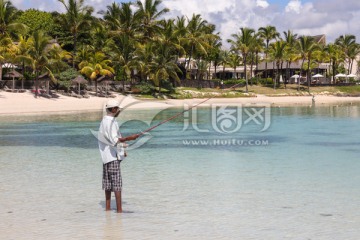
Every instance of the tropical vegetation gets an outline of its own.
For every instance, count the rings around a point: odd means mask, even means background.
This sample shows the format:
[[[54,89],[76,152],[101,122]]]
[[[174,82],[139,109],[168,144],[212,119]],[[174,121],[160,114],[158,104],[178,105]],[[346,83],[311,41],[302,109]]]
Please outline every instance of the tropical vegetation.
[[[180,16],[174,19],[165,19],[165,14],[172,9],[162,8],[161,0],[150,0],[119,3],[114,2],[99,13],[102,17],[95,17],[94,10],[85,0],[58,0],[66,9],[65,13],[53,12],[44,12],[36,9],[20,10],[15,8],[10,0],[0,0],[0,81],[4,76],[3,64],[9,63],[20,67],[25,78],[35,80],[35,86],[38,87],[38,75],[45,73],[54,74],[53,86],[61,86],[60,72],[76,71],[96,85],[100,77],[107,76],[124,83],[146,86],[151,85],[160,92],[163,86],[180,86],[184,79],[193,80],[201,89],[201,80],[225,79],[225,67],[232,68],[236,72],[237,67],[244,69],[241,75],[235,75],[233,79],[243,78],[247,93],[249,84],[272,82],[274,88],[280,88],[280,70],[286,68],[286,78],[290,78],[288,70],[292,62],[301,62],[300,75],[307,76],[307,83],[310,88],[311,72],[322,63],[328,63],[327,77],[333,77],[339,73],[349,74],[360,53],[360,46],[353,34],[339,36],[334,43],[327,44],[316,42],[312,36],[300,36],[289,30],[281,36],[275,26],[266,26],[255,29],[244,27],[235,30],[230,39],[221,39],[221,33],[216,32],[215,26],[197,14],[189,16]],[[265,71],[254,76],[253,73],[260,62],[265,62]],[[273,61],[275,75],[269,76],[267,65]],[[221,42],[228,42],[228,47],[224,46]],[[215,74],[209,71],[213,67]]]

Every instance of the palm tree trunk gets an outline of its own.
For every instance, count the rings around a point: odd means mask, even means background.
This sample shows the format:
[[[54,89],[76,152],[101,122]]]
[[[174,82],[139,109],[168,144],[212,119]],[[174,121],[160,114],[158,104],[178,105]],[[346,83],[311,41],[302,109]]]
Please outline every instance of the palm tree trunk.
[[[300,80],[301,80],[303,65],[305,60],[304,57],[301,65],[301,66],[298,82],[298,87],[297,91],[300,91]]]
[[[75,32],[73,36],[74,47],[73,50],[73,56],[72,67],[75,68],[75,60],[76,56],[77,40],[77,33]]]
[[[2,81],[2,73],[3,71],[2,64],[0,61],[0,81]]]
[[[247,77],[246,70],[247,65],[246,64],[247,57],[244,53],[243,57],[244,55],[244,69],[246,84],[246,93],[248,93],[248,81]]]
[[[35,73],[36,74],[35,81],[35,96],[37,99],[38,93],[38,79],[39,73],[37,69]]]
[[[308,85],[308,92],[310,92],[310,83],[311,79],[310,68],[311,59],[309,56],[308,63],[307,75]]]

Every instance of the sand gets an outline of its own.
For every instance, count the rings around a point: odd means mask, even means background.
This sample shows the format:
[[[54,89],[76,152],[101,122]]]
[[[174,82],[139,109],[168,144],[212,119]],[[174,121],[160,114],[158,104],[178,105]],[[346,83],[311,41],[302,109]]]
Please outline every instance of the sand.
[[[109,98],[104,98],[92,96],[89,98],[78,98],[60,95],[60,97],[50,99],[42,97],[35,98],[33,94],[29,92],[21,93],[16,93],[0,91],[0,115],[26,115],[62,113],[93,111],[101,111],[104,105]],[[257,97],[237,98],[211,98],[202,105],[217,104],[257,105],[260,104],[265,104],[276,107],[279,106],[291,106],[312,105],[312,96],[292,96],[270,97],[262,95],[257,95]],[[164,100],[144,100],[136,99],[130,96],[124,96],[120,94],[116,94],[116,99],[123,102],[121,103],[131,109],[138,109],[161,108],[166,104],[172,106],[194,105],[204,101],[206,99],[192,99],[176,100],[172,99]],[[360,97],[340,97],[329,95],[319,95],[315,97],[315,106],[329,105],[347,104],[360,102]]]

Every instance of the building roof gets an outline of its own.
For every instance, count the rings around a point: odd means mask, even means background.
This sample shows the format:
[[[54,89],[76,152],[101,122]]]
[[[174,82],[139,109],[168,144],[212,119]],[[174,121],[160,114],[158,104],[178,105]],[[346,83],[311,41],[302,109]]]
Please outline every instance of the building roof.
[[[301,60],[300,60],[296,62],[292,62],[289,68],[292,69],[300,69],[301,67]],[[275,62],[268,62],[267,65],[267,69],[270,70],[274,68],[275,69],[277,69]],[[265,62],[261,62],[260,64],[259,62],[258,68],[256,70],[260,71],[265,70]],[[321,63],[319,66],[320,69],[327,69],[328,67],[329,66],[325,63]],[[286,67],[286,62],[283,62],[282,68],[285,69]]]

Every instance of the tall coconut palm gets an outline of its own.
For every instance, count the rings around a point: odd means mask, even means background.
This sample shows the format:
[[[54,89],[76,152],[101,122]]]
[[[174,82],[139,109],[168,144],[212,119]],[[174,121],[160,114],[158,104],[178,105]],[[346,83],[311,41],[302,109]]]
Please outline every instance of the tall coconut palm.
[[[2,74],[3,70],[2,66],[7,60],[11,54],[12,50],[14,45],[12,39],[9,37],[2,37],[4,38],[0,38],[0,82],[2,79]]]
[[[223,69],[222,68],[222,73],[220,79],[223,80],[225,75],[225,67],[229,64],[230,52],[227,50],[221,50],[220,53],[220,57],[219,64],[222,65]]]
[[[91,22],[91,13],[93,12],[93,8],[89,6],[84,5],[84,0],[68,0],[67,3],[63,0],[57,0],[62,3],[66,10],[66,14],[60,15],[60,20],[63,25],[69,30],[72,35],[73,47],[73,68],[75,68],[76,55],[77,51],[78,34],[81,29],[86,26],[90,26]]]
[[[348,67],[347,72],[348,75],[350,71],[351,59],[349,55],[351,50],[356,44],[356,37],[353,35],[343,35],[341,36],[335,40],[335,44],[337,44],[344,53],[346,57],[346,62]]]
[[[209,70],[208,79],[210,76],[210,68],[212,64],[214,67],[214,71],[215,77],[217,72],[217,67],[220,63],[220,55],[222,43],[221,44],[221,39],[219,36],[215,35],[217,38],[214,37],[214,38],[209,39],[209,45],[210,47],[208,51],[208,55],[206,59],[209,61]]]
[[[149,42],[145,44],[137,43],[135,46],[134,56],[133,60],[136,64],[136,69],[140,78],[141,81],[146,81],[148,78],[150,71],[149,66],[150,68],[150,65],[153,61],[153,59],[156,55],[156,46],[154,42]]]
[[[110,35],[116,37],[124,34],[129,37],[134,38],[135,36],[140,30],[139,28],[141,19],[141,15],[139,11],[134,11],[132,7],[132,2],[126,3],[121,3],[121,6],[117,3],[114,2],[111,6],[107,6],[107,10],[104,15],[104,19],[110,31]]]
[[[237,66],[239,66],[241,62],[242,59],[241,58],[236,52],[232,52],[231,54],[230,52],[229,59],[229,63],[228,61],[229,66],[233,68],[234,70],[235,78],[238,79],[238,74],[236,72]],[[247,73],[245,72],[244,72],[245,74]]]
[[[350,47],[348,52],[347,55],[349,61],[348,72],[350,74],[352,74],[352,71],[351,73],[353,66],[353,64],[357,57],[359,56],[360,52],[360,44],[357,43],[355,44]]]
[[[302,67],[303,69],[304,61],[307,60],[307,75],[308,91],[310,91],[310,84],[311,76],[310,69],[312,58],[313,53],[318,49],[318,45],[315,41],[313,37],[307,36],[301,36],[298,43],[298,48],[300,53],[302,57]]]
[[[277,82],[279,85],[280,81],[280,64],[281,66],[285,58],[285,52],[287,44],[285,41],[280,40],[270,45],[269,53],[270,59],[274,62],[275,62],[277,68],[277,72],[276,77],[274,83],[274,90],[276,87]],[[285,85],[285,89],[286,87],[286,81],[284,81]]]
[[[140,27],[141,25],[143,41],[150,40],[151,40],[154,35],[160,31],[159,23],[159,18],[169,11],[169,10],[170,9],[166,8],[159,9],[161,5],[162,1],[160,0],[148,0],[140,1],[142,0],[137,0],[135,4],[136,5],[138,9],[137,11],[141,18],[141,22]]]
[[[163,21],[160,23],[161,31],[155,38],[155,42],[160,45],[164,45],[168,46],[170,52],[171,50],[173,54],[178,54],[180,55],[185,53],[184,49],[181,45],[179,39],[179,32],[175,30],[174,18],[169,20]],[[175,62],[177,59],[176,57]]]
[[[16,23],[15,21],[17,17],[18,12],[16,8],[12,5],[11,1],[5,0],[0,0],[0,39],[4,38],[5,37],[13,37],[15,33],[21,33],[25,34],[27,30],[27,26],[21,23]]]
[[[250,52],[251,47],[253,43],[254,35],[255,32],[254,29],[241,27],[243,28],[240,28],[240,33],[236,34],[232,34],[233,39],[228,39],[228,41],[231,45],[231,49],[236,52],[240,52],[242,56],[244,65],[244,71],[246,83],[246,92],[248,92],[248,86],[247,67],[247,63],[248,59],[247,58]]]
[[[79,64],[79,66],[80,72],[86,76],[93,81],[95,81],[96,96],[98,92],[97,86],[98,80],[99,77],[103,76],[107,76],[111,77],[114,73],[114,69],[110,66],[111,62],[111,60],[106,59],[106,57],[104,53],[100,52],[97,52],[91,56],[89,61],[84,61]]]
[[[344,52],[341,49],[339,45],[335,44],[328,44],[325,49],[328,54],[330,59],[331,76],[331,82],[334,83],[335,76],[337,73],[337,69],[340,63],[344,61],[346,57]]]
[[[41,72],[45,69],[49,71],[50,72],[50,76],[52,75],[49,69],[48,70],[49,58],[49,52],[50,48],[49,46],[50,42],[50,38],[43,32],[40,30],[36,30],[31,37],[32,46],[29,50],[29,55],[31,58],[31,64],[33,69],[35,73],[35,95],[37,98],[38,94],[38,78]]]
[[[186,33],[185,37],[181,38],[180,40],[186,47],[188,58],[187,71],[190,67],[190,62],[192,58],[195,53],[205,56],[207,55],[207,50],[209,47],[208,41],[207,40],[211,37],[212,37],[210,33],[211,29],[211,25],[209,25],[207,21],[203,20],[200,15],[195,15],[195,13],[189,21],[186,27]]]
[[[267,66],[269,46],[270,41],[279,37],[280,35],[277,31],[275,26],[273,26],[267,25],[269,26],[259,28],[258,31],[260,35],[265,41],[266,45],[265,52],[265,76],[267,79],[268,75],[267,70]]]
[[[283,32],[284,36],[284,38],[283,38],[286,43],[287,47],[286,45],[286,76],[285,83],[290,77],[290,67],[292,60],[293,59],[294,59],[296,45],[297,39],[297,34],[295,34],[290,30]]]
[[[171,48],[169,48],[169,46],[164,45],[160,45],[156,51],[156,55],[153,59],[149,66],[150,79],[154,82],[155,85],[159,87],[159,94],[161,91],[161,81],[164,80],[170,80],[170,78],[172,78],[179,82],[180,80],[177,73],[181,73],[181,71],[177,65],[174,61],[176,57],[173,53]]]
[[[127,35],[123,34],[118,39],[118,40],[117,44],[113,42],[112,50],[108,53],[115,67],[116,77],[118,80],[122,79],[123,81],[123,92],[125,89],[125,82],[129,79],[131,78],[131,72],[134,70],[135,62],[133,61],[134,57],[135,46],[133,38],[132,38]]]

